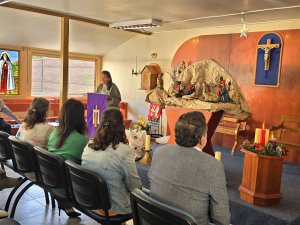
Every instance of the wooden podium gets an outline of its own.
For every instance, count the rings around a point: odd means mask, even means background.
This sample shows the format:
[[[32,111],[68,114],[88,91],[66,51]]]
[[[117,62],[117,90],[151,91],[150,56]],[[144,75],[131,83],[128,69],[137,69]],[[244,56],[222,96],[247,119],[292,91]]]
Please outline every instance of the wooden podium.
[[[239,187],[240,198],[254,205],[261,206],[268,206],[273,205],[279,203],[282,196],[280,191],[282,174],[282,165],[284,157],[280,156],[273,156],[261,155],[242,149],[241,151],[245,153],[242,183]]]
[[[174,144],[175,142],[175,125],[179,117],[184,114],[189,112],[196,111],[202,112],[205,116],[208,127],[207,138],[207,143],[203,150],[203,152],[204,152],[213,156],[214,156],[214,153],[211,141],[211,139],[223,115],[223,111],[213,112],[212,113],[206,110],[194,109],[182,107],[170,106],[166,106],[166,114],[168,123],[168,127],[170,135],[169,139],[168,144]]]

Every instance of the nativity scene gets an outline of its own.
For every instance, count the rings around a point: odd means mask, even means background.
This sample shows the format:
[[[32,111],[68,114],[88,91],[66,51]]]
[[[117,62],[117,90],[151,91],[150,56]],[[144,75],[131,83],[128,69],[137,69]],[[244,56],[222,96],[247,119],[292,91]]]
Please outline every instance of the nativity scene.
[[[160,104],[164,106],[169,105],[191,108],[192,109],[203,109],[212,112],[220,111],[221,110],[229,114],[235,115],[237,117],[244,119],[248,117],[250,113],[250,109],[244,96],[231,74],[230,74],[220,65],[214,59],[209,59],[192,64],[184,69],[178,74],[171,75],[173,83],[168,90],[164,90],[163,79],[164,74],[158,78],[157,87],[150,92],[146,97],[146,102]]]

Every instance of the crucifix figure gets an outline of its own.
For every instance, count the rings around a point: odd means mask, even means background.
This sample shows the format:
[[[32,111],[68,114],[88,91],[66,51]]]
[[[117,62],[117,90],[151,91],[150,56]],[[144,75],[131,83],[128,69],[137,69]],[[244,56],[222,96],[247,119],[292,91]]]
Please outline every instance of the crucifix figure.
[[[95,128],[99,125],[97,124],[100,124],[100,112],[97,104],[93,110],[93,117],[92,122]]]
[[[271,44],[271,39],[267,39],[267,43],[266,44],[258,45],[258,48],[262,49],[263,51],[264,49],[264,62],[265,64],[264,69],[265,71],[269,71],[270,65],[270,54],[272,49],[275,48],[280,48],[280,44]]]

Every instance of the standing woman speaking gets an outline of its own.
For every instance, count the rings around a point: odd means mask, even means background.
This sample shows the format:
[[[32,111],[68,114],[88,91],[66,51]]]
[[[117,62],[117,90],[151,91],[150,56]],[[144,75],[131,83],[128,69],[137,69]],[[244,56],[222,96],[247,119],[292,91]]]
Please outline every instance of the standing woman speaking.
[[[98,93],[107,95],[107,109],[112,107],[119,108],[119,104],[121,100],[121,95],[119,90],[115,83],[112,82],[112,78],[110,72],[108,71],[102,71],[102,82],[97,88],[96,92]]]

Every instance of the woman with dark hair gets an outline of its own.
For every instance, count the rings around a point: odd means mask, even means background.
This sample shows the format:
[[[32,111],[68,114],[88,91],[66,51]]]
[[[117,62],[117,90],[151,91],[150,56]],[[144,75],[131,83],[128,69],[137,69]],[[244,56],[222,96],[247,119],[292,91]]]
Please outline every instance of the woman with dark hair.
[[[105,177],[109,187],[112,205],[110,215],[131,213],[130,200],[129,195],[132,190],[136,188],[141,188],[141,183],[136,168],[133,151],[129,146],[125,133],[125,129],[123,117],[120,111],[114,107],[103,112],[101,116],[100,124],[93,138],[85,148],[82,157],[82,166],[90,170],[100,174]],[[102,214],[102,209],[98,212]]]
[[[60,111],[59,118],[59,125],[50,135],[48,141],[48,147],[49,151],[60,156],[66,160],[68,159],[80,164],[81,160],[81,156],[84,148],[88,141],[88,138],[85,136],[86,132],[86,123],[84,117],[84,105],[80,101],[73,99],[68,99],[63,105]]]
[[[109,71],[102,71],[102,82],[97,88],[96,92],[98,93],[107,95],[107,108],[109,108],[114,107],[119,108],[119,104],[121,100],[121,95],[118,88],[115,83],[112,82],[112,79],[111,75]]]
[[[67,159],[79,164],[81,163],[81,158],[83,150],[87,143],[89,139],[85,136],[86,130],[86,125],[84,117],[84,105],[80,101],[73,99],[68,99],[63,105],[60,111],[59,118],[59,124],[58,128],[53,131],[50,135],[48,141],[48,150],[53,153],[60,156],[65,160]],[[81,215],[80,213],[74,211],[70,202],[58,201],[59,209],[63,209],[69,217],[77,217]],[[65,190],[61,190],[62,192]]]
[[[47,148],[47,140],[52,131],[53,131],[54,127],[50,125],[46,122],[46,119],[48,114],[49,106],[49,102],[47,99],[40,97],[33,99],[22,124],[21,125],[16,135],[16,137],[33,145],[37,146],[48,149]]]

